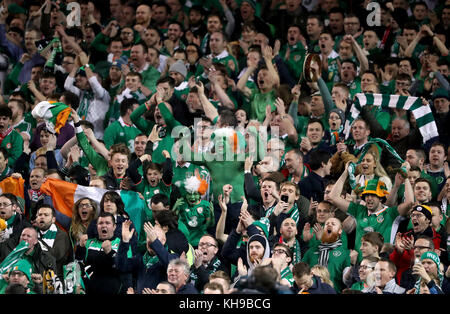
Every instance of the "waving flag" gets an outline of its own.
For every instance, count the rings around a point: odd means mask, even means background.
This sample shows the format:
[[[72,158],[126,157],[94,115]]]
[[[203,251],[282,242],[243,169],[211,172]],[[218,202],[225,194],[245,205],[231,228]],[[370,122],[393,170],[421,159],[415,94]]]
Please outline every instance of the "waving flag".
[[[53,133],[59,133],[60,128],[62,128],[66,123],[69,117],[71,112],[71,108],[65,104],[60,102],[40,101],[35,107],[32,111],[32,116],[36,119],[42,119],[45,121],[47,129]]]
[[[79,199],[87,197],[93,200],[100,206],[100,202],[103,194],[109,190],[100,188],[84,186],[53,178],[47,178],[45,182],[41,185],[41,192],[50,196],[52,200],[55,209],[66,216],[70,218],[72,217],[72,210],[74,203],[78,201]],[[135,226],[138,237],[144,222],[146,202],[142,200],[137,192],[122,190],[115,191],[120,195],[124,203],[126,212]]]
[[[437,138],[439,135],[435,121],[430,107],[422,104],[422,100],[417,97],[386,94],[369,94],[359,93],[355,95],[355,99],[350,111],[351,117],[345,122],[344,132],[348,138],[350,131],[350,127],[353,121],[358,117],[363,106],[368,105],[374,105],[383,108],[394,108],[407,110],[411,111],[415,118],[417,126],[423,138],[423,143],[425,143],[432,139]]]
[[[19,178],[7,177],[7,178],[1,181],[0,184],[0,194],[9,193],[21,198],[24,199],[24,185],[25,181],[23,178]]]

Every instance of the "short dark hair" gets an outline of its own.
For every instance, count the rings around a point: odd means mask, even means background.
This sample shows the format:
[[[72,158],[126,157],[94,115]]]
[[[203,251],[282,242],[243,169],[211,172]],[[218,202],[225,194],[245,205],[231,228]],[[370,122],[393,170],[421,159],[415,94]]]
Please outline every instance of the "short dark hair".
[[[178,218],[176,214],[171,210],[163,210],[155,213],[154,218],[160,225],[162,227],[167,226],[170,230],[174,230],[178,229]]]
[[[37,212],[42,208],[50,208],[52,213],[52,216],[55,217],[56,215],[56,211],[54,207],[48,204],[43,204],[39,206],[36,211]]]
[[[139,104],[138,100],[134,98],[125,98],[120,104],[120,116],[124,116],[126,115],[128,110],[131,109],[133,109],[133,107],[135,104]]]
[[[330,155],[327,151],[321,150],[311,151],[309,158],[309,165],[312,171],[313,170],[317,170],[321,168],[323,164],[327,164],[331,156]]]
[[[0,106],[0,116],[6,116],[8,118],[12,119],[12,111],[8,106],[4,105],[2,106]]]
[[[4,159],[8,159],[8,152],[6,148],[4,147],[0,147],[0,153],[3,155]]]
[[[378,232],[368,232],[361,237],[361,240],[363,240],[377,246],[378,248],[378,253],[380,253],[384,243],[384,237]]]
[[[158,193],[154,195],[153,196],[151,199],[151,203],[156,204],[162,203],[164,207],[168,206],[170,205],[170,201],[167,195],[160,193]]]
[[[61,94],[63,95],[64,99],[65,104],[69,106],[75,110],[77,110],[79,106],[80,101],[79,96],[78,96],[74,93],[69,91],[65,91]]]
[[[313,118],[309,119],[309,120],[307,124],[307,128],[310,124],[315,123],[319,123],[321,126],[323,131],[325,130],[323,122],[322,123],[321,119],[316,118]]]
[[[220,111],[220,120],[222,124],[227,124],[228,126],[235,127],[237,126],[237,120],[235,115],[231,110],[227,109]]]
[[[106,218],[104,217],[110,217],[115,225],[116,223],[116,222],[115,218],[113,214],[109,212],[101,212],[98,217],[97,222],[97,224],[100,217]]]
[[[175,86],[175,81],[172,77],[168,76],[164,76],[166,77],[162,77],[157,80],[156,85],[158,85],[164,83],[169,83],[169,86],[172,88],[176,87]]]
[[[292,270],[293,276],[297,278],[300,278],[305,275],[310,275],[311,273],[311,269],[308,263],[302,262],[298,262],[300,263],[295,264]]]

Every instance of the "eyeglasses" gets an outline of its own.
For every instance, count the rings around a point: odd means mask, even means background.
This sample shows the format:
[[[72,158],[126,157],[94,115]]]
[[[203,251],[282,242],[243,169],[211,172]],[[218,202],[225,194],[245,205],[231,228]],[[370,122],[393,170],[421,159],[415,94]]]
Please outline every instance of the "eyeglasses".
[[[425,215],[417,213],[418,214],[412,214],[411,213],[410,218],[417,218],[418,219],[422,217],[425,217]]]
[[[11,203],[0,203],[0,208],[4,208],[9,206],[13,204]]]
[[[274,248],[273,253],[280,254],[286,254],[287,257],[288,254],[285,250],[281,249],[275,249]]]
[[[201,247],[208,247],[206,248],[212,247],[216,247],[216,245],[211,243],[199,243],[198,245],[199,249]]]
[[[74,64],[74,62],[63,61],[62,64]]]
[[[86,204],[79,204],[79,207],[82,208],[90,208],[93,206],[89,203],[84,203]]]

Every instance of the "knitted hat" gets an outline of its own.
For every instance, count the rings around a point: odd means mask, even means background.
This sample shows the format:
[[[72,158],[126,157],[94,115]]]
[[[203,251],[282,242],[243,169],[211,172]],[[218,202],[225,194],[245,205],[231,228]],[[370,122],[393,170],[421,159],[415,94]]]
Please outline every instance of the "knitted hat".
[[[448,91],[446,89],[442,88],[439,88],[435,90],[432,95],[432,100],[434,101],[436,99],[440,98],[444,98],[448,100],[450,100]]]
[[[256,3],[252,0],[243,0],[241,3],[241,7],[243,3],[246,2],[256,11]]]
[[[249,247],[251,242],[256,241],[260,242],[262,246],[266,249],[267,241],[267,239],[263,236],[259,234],[254,234],[249,238],[247,247]]]
[[[439,269],[440,263],[440,259],[438,255],[435,252],[429,251],[426,252],[421,255],[421,256],[420,260],[423,261],[425,259],[430,259],[434,261],[437,266],[438,270]]]
[[[415,211],[417,211],[423,213],[426,217],[427,219],[431,221],[432,219],[432,209],[429,207],[425,205],[420,204],[415,206],[414,206],[411,213]]]
[[[169,73],[172,72],[176,72],[180,73],[183,77],[186,77],[187,75],[187,69],[183,62],[181,61],[177,61],[171,65],[169,69]]]
[[[121,71],[122,70],[122,66],[127,64],[127,62],[128,62],[126,57],[122,56],[121,57],[117,59],[112,62],[111,67],[114,66],[118,67]]]
[[[361,195],[369,194],[373,194],[376,195],[381,198],[386,197],[389,193],[384,182],[380,180],[376,179],[372,179],[367,181],[365,188]]]
[[[18,260],[15,265],[11,268],[10,272],[15,271],[20,271],[24,273],[27,276],[28,280],[31,280],[31,273],[32,271],[31,266],[29,262],[23,259]]]
[[[344,110],[342,110],[338,108],[335,108],[330,111],[330,115],[333,112],[335,112],[339,117],[341,121],[341,123],[342,125],[345,121],[345,115],[343,111]]]
[[[269,235],[269,231],[270,225],[269,219],[266,217],[264,217],[259,220],[253,222],[252,224],[262,229],[266,237],[270,236]]]
[[[441,264],[439,256],[434,252],[432,251],[428,251],[424,253],[421,256],[420,260],[422,261],[425,259],[429,259],[431,260],[436,264],[437,268],[438,276],[440,281],[440,285],[442,285],[443,279],[443,274],[440,269],[440,264]]]

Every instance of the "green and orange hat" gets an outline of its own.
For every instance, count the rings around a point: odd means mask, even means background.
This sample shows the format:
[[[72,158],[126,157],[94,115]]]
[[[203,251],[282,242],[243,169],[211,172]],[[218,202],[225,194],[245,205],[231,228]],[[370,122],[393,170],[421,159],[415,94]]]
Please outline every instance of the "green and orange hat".
[[[379,197],[379,198],[383,198],[388,197],[389,193],[384,182],[380,180],[376,179],[371,179],[366,182],[366,185],[364,190],[361,195],[361,197],[362,197],[367,194],[373,194]]]

